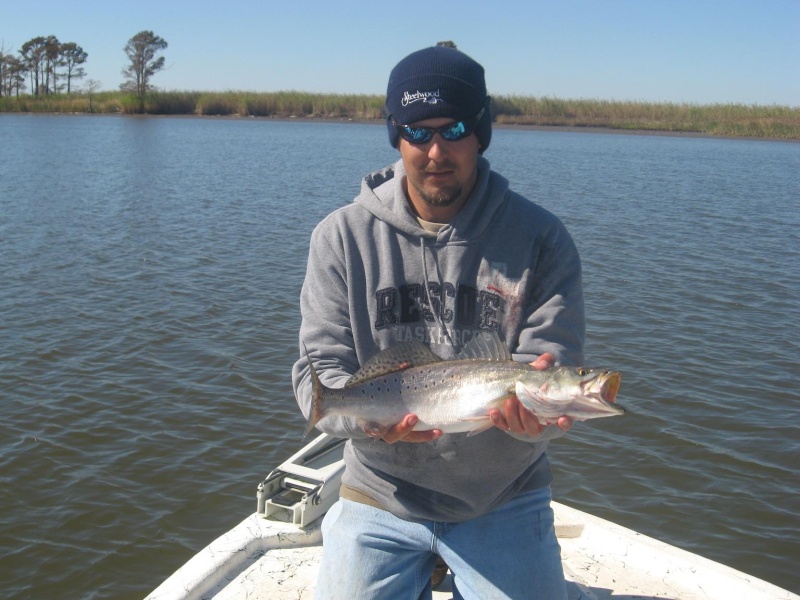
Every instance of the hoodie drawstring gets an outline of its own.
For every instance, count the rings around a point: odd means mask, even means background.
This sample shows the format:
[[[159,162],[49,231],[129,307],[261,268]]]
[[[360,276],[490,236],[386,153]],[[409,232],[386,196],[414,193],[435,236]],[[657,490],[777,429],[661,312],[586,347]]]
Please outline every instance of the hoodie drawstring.
[[[460,352],[460,348],[455,343],[441,316],[442,311],[441,300],[439,310],[434,310],[434,306],[431,297],[431,293],[429,287],[429,278],[428,274],[425,247],[425,237],[420,237],[420,242],[422,257],[422,266],[423,270],[425,295],[429,308],[434,315],[438,323],[451,346],[454,348],[456,353]],[[443,289],[441,278],[438,268],[438,263],[434,260],[434,265],[436,268],[436,277],[440,285],[440,289]]]

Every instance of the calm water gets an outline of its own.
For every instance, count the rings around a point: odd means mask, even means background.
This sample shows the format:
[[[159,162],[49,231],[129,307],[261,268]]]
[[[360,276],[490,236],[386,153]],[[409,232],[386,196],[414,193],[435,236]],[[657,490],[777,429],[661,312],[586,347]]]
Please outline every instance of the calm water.
[[[0,115],[0,509],[0,591],[9,598],[142,598],[200,548],[255,510],[255,486],[268,470],[300,446],[303,424],[291,392],[289,373],[296,351],[298,301],[310,231],[324,215],[353,198],[363,175],[396,159],[381,126],[237,120]],[[557,499],[800,592],[798,531],[800,527],[800,393],[800,144],[687,138],[498,130],[486,155],[513,187],[563,217],[584,257],[588,320],[588,362],[613,366],[625,372],[620,399],[631,411],[626,417],[577,425],[569,437],[551,445]]]

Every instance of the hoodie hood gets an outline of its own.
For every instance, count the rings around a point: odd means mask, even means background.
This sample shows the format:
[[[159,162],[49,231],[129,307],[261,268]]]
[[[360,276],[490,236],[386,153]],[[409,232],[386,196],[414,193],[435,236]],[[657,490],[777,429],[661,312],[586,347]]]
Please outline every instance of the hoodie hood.
[[[489,226],[494,215],[505,201],[509,186],[507,180],[491,170],[489,162],[484,157],[478,157],[478,176],[475,187],[466,204],[453,221],[445,226],[437,233],[427,232],[421,227],[406,195],[403,184],[406,174],[402,159],[391,165],[367,176],[362,180],[361,191],[354,201],[379,219],[410,236],[436,239],[440,242],[445,243],[472,240],[482,235]]]

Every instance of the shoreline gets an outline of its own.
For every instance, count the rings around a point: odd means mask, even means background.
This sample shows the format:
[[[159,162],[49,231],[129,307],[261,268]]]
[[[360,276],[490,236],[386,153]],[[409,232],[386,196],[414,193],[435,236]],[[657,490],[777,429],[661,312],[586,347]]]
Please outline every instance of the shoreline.
[[[768,105],[749,105],[730,103],[707,104],[579,99],[542,98],[522,96],[492,96],[492,119],[494,127],[527,130],[702,137],[737,139],[800,140],[800,106]],[[177,91],[153,90],[142,96],[121,92],[100,92],[88,96],[84,94],[7,97],[0,98],[0,111],[15,113],[82,113],[93,112],[130,115],[196,116],[242,118],[268,118],[276,120],[328,121],[369,123],[382,122],[383,97],[378,95],[350,94],[319,94],[295,91],[261,92],[229,91],[225,92]]]
[[[800,142],[800,139],[767,137],[719,135],[715,135],[699,131],[691,131],[648,129],[627,129],[610,127],[594,126],[559,125],[546,125],[515,123],[499,123],[495,121],[491,124],[494,130],[506,129],[511,130],[550,132],[606,134],[678,137],[720,139]],[[354,117],[293,116],[255,116],[225,115],[199,115],[195,114],[175,115],[118,115],[137,117],[168,117],[214,119],[227,119],[240,120],[247,119],[268,120],[282,122],[322,122],[384,125],[384,119],[370,119]]]
[[[628,129],[598,126],[554,125],[547,125],[493,122],[492,127],[496,130],[511,130],[549,132],[647,136],[698,138],[800,143],[800,139],[789,138],[723,135],[716,135],[699,131],[691,131],[648,129]],[[130,114],[99,112],[0,112],[0,116],[15,114],[20,115],[113,117],[136,118],[142,119],[157,118],[202,119],[245,120],[249,119],[285,122],[312,122],[331,123],[384,125],[384,120],[350,117],[300,116],[295,115],[285,116],[257,116],[253,115],[243,116],[234,114],[222,115],[180,114]]]

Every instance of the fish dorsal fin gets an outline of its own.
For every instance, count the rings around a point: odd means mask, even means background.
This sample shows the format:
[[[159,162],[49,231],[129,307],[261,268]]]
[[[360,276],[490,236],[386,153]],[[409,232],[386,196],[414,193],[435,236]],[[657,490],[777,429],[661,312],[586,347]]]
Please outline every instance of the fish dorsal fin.
[[[464,347],[456,358],[459,359],[477,359],[503,361],[512,360],[512,355],[507,345],[503,342],[495,331],[481,332],[473,337]]]
[[[443,361],[429,347],[418,341],[412,341],[398,344],[382,351],[370,358],[348,381],[345,387],[351,387],[365,381],[410,368],[435,363]]]

